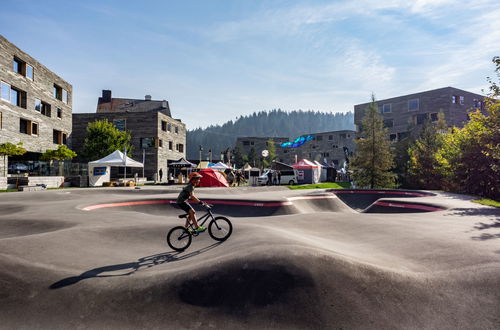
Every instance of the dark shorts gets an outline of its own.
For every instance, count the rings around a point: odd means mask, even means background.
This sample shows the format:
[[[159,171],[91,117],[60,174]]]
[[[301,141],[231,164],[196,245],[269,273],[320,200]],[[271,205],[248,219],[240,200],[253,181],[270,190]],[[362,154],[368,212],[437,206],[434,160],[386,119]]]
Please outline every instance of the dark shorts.
[[[187,202],[186,201],[184,202],[176,204],[183,210],[187,213],[189,213],[190,210],[193,210],[194,211],[193,207]]]

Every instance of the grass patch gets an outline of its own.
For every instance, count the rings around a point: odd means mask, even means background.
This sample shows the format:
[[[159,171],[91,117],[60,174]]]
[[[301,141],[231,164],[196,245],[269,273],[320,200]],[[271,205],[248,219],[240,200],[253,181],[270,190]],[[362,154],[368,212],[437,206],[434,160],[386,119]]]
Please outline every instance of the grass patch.
[[[472,202],[473,202],[484,205],[496,207],[500,207],[500,202],[493,200],[484,198],[482,199],[472,200]]]
[[[0,190],[0,192],[16,192],[19,190],[15,189],[8,189],[4,190]]]
[[[288,188],[293,189],[349,189],[351,186],[349,182],[342,182],[338,183],[324,183],[305,185],[293,185],[287,186]]]

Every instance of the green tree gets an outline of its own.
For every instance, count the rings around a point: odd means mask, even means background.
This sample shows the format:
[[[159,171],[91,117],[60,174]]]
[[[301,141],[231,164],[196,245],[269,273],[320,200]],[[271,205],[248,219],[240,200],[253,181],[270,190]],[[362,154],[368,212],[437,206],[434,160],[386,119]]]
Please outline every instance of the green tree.
[[[233,152],[234,161],[236,166],[238,168],[243,166],[245,162],[244,156],[240,147],[241,146],[236,146],[236,147]]]
[[[395,186],[395,174],[390,171],[394,164],[394,157],[391,150],[388,137],[388,131],[383,125],[383,119],[378,110],[374,95],[372,95],[372,102],[365,111],[365,115],[362,120],[362,137],[356,141],[357,147],[356,155],[352,160],[349,167],[353,170],[353,178],[358,186],[362,187],[379,188],[387,188]]]
[[[446,133],[447,128],[443,112],[438,112],[438,119],[435,123],[429,118],[425,121],[421,130],[419,138],[410,145],[407,150],[408,156],[408,180],[412,187],[423,189],[441,189],[443,185],[443,178],[436,158],[436,154],[443,146],[443,133]]]
[[[488,79],[491,84],[489,97],[485,102],[486,115],[478,109],[474,112],[469,114],[470,120],[462,129],[455,128],[444,137],[443,147],[435,154],[446,182],[446,189],[478,195],[500,201],[500,91],[497,84]],[[500,57],[494,57],[493,61],[496,66],[496,74],[500,79]]]
[[[249,153],[248,156],[248,161],[251,166],[258,166],[260,164],[259,161],[258,157],[254,148],[251,148]]]
[[[62,161],[66,160],[70,160],[77,156],[77,154],[66,146],[64,145],[59,145],[57,149],[50,150],[46,150],[46,152],[42,154],[43,155],[39,158],[44,161],[48,161],[51,163],[51,167],[53,161],[57,161],[58,163],[58,171],[60,176],[64,175],[63,174],[63,163]]]
[[[129,157],[132,155],[131,135],[127,132],[118,130],[115,126],[106,119],[104,120],[96,121],[89,123],[86,130],[87,132],[86,136],[84,140],[83,150],[81,153],[84,158],[88,160],[96,160],[104,157],[116,150],[122,150],[127,149],[127,153]]]
[[[0,155],[3,156],[4,166],[4,176],[7,176],[7,157],[9,156],[13,156],[22,155],[26,153],[26,149],[22,147],[22,142],[20,142],[16,145],[13,144],[9,142],[4,143],[0,144]]]

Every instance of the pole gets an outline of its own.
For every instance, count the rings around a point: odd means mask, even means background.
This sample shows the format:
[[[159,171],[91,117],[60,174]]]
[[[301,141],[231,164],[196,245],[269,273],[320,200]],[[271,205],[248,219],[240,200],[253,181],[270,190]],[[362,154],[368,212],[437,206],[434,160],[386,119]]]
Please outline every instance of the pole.
[[[144,174],[145,162],[145,149],[143,149],[143,166],[142,175],[143,173],[142,177],[144,178],[145,172]]]

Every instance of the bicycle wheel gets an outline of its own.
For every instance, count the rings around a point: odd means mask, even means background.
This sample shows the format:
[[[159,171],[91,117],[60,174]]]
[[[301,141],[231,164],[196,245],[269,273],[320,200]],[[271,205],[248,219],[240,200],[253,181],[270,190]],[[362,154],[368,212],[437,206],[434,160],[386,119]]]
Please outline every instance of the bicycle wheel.
[[[186,249],[190,246],[192,239],[191,235],[187,229],[181,226],[178,226],[173,228],[168,232],[167,237],[167,242],[170,247],[171,248],[176,251],[182,251]]]
[[[223,241],[227,239],[231,235],[232,231],[232,225],[228,218],[222,217],[215,217],[209,224],[208,228],[209,234],[213,239],[219,241]]]

